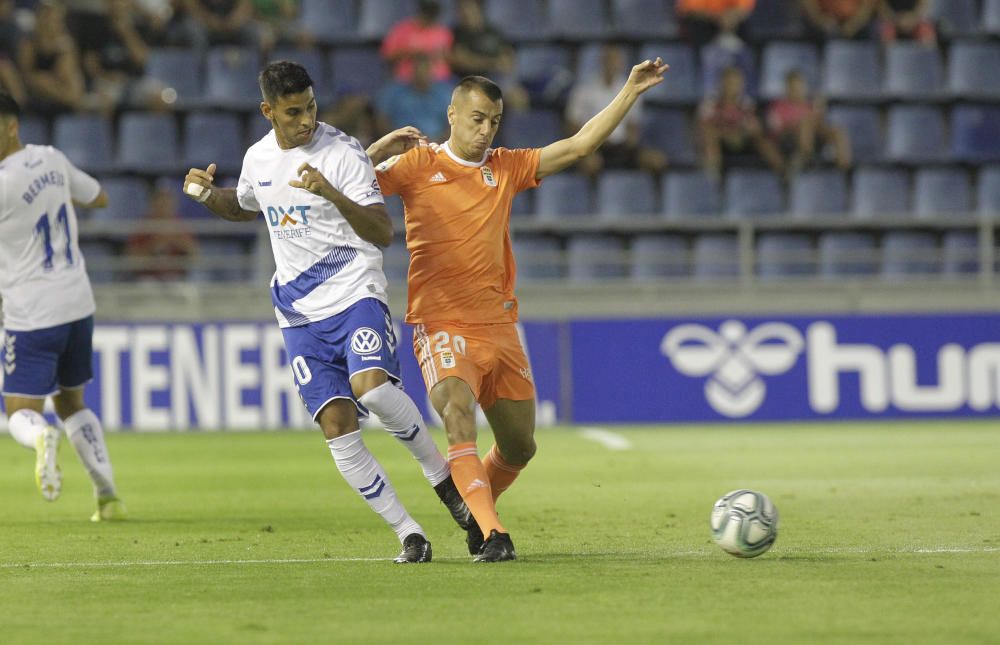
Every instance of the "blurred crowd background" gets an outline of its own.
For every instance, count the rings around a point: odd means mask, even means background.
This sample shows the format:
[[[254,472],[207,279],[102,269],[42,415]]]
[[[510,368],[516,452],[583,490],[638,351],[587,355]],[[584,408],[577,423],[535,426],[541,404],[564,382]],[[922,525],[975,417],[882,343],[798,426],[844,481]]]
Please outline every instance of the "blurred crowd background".
[[[0,84],[26,107],[21,140],[60,147],[78,165],[99,177],[111,196],[111,208],[82,214],[82,244],[95,282],[266,280],[268,243],[263,227],[220,223],[179,193],[185,169],[217,162],[223,185],[236,182],[244,150],[270,129],[259,113],[258,71],[267,60],[292,59],[306,65],[315,80],[321,118],[367,144],[391,129],[412,123],[439,142],[447,138],[446,109],[454,81],[467,74],[489,75],[505,90],[505,114],[497,145],[538,147],[573,132],[615,96],[634,62],[659,56],[672,66],[665,82],[649,93],[599,152],[516,200],[513,225],[523,281],[837,280],[976,279],[996,272],[993,222],[1000,204],[1000,0],[68,0],[0,0]],[[406,247],[398,242],[386,251],[386,270],[393,281],[406,277]],[[402,236],[402,206],[394,199],[388,204]]]

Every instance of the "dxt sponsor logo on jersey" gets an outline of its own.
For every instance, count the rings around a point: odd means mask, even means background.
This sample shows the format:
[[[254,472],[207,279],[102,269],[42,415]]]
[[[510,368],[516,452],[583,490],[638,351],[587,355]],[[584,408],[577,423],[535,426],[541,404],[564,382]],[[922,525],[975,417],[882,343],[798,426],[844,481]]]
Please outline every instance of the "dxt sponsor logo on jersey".
[[[742,322],[729,320],[721,324],[718,332],[703,325],[687,324],[677,326],[663,337],[660,347],[661,352],[669,358],[677,371],[685,375],[695,377],[708,376],[704,388],[706,399],[713,409],[726,416],[735,418],[748,416],[759,408],[766,396],[766,384],[759,375],[777,375],[788,371],[795,363],[804,346],[803,338],[798,330],[785,323],[765,323],[749,331]]]
[[[310,205],[293,205],[286,208],[281,206],[267,206],[265,211],[268,222],[276,239],[286,239],[309,236],[311,232],[309,225],[309,217]]]

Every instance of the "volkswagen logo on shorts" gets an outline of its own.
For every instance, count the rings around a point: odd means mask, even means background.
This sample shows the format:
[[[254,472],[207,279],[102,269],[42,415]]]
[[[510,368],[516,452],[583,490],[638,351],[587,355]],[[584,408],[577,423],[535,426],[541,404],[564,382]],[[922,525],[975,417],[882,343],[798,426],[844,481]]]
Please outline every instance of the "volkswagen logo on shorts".
[[[381,349],[382,343],[380,335],[370,328],[363,327],[357,329],[352,336],[351,341],[351,347],[353,352],[360,355],[376,353]]]

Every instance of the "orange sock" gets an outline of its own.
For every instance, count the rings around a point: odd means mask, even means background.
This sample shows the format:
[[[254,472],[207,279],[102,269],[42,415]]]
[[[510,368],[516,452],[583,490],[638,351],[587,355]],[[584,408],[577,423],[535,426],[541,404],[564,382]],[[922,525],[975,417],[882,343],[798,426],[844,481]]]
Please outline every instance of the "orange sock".
[[[507,463],[503,458],[498,449],[495,443],[482,461],[489,479],[494,503],[501,494],[510,487],[525,466],[515,466]]]
[[[492,528],[502,533],[507,532],[500,523],[496,513],[494,501],[490,488],[489,478],[483,465],[478,456],[475,442],[451,445],[447,453],[451,468],[451,474],[456,486],[484,534],[488,537]]]

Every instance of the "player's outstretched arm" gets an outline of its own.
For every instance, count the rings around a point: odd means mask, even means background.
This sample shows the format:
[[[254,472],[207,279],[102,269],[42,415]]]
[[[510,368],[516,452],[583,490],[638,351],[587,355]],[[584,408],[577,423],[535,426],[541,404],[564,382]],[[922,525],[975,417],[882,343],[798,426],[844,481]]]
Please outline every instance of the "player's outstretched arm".
[[[610,135],[621,122],[641,94],[664,81],[664,74],[669,67],[659,57],[653,61],[647,60],[634,66],[627,81],[616,97],[603,110],[593,117],[573,136],[553,143],[542,149],[536,179],[540,179],[565,169],[596,150]]]
[[[185,194],[202,204],[219,217],[231,221],[250,221],[256,218],[257,212],[243,209],[239,204],[236,194],[236,190],[231,188],[218,188],[213,185],[216,164],[212,163],[204,170],[192,167],[184,179],[184,190]]]
[[[389,247],[393,238],[393,226],[384,205],[378,204],[363,206],[355,202],[333,187],[320,171],[308,163],[303,163],[297,170],[300,179],[288,181],[290,186],[306,190],[333,203],[359,236],[364,240],[381,247]]]
[[[427,143],[427,137],[417,128],[413,126],[407,126],[391,132],[369,146],[366,152],[373,165],[377,165],[395,155],[401,154],[415,147]]]

